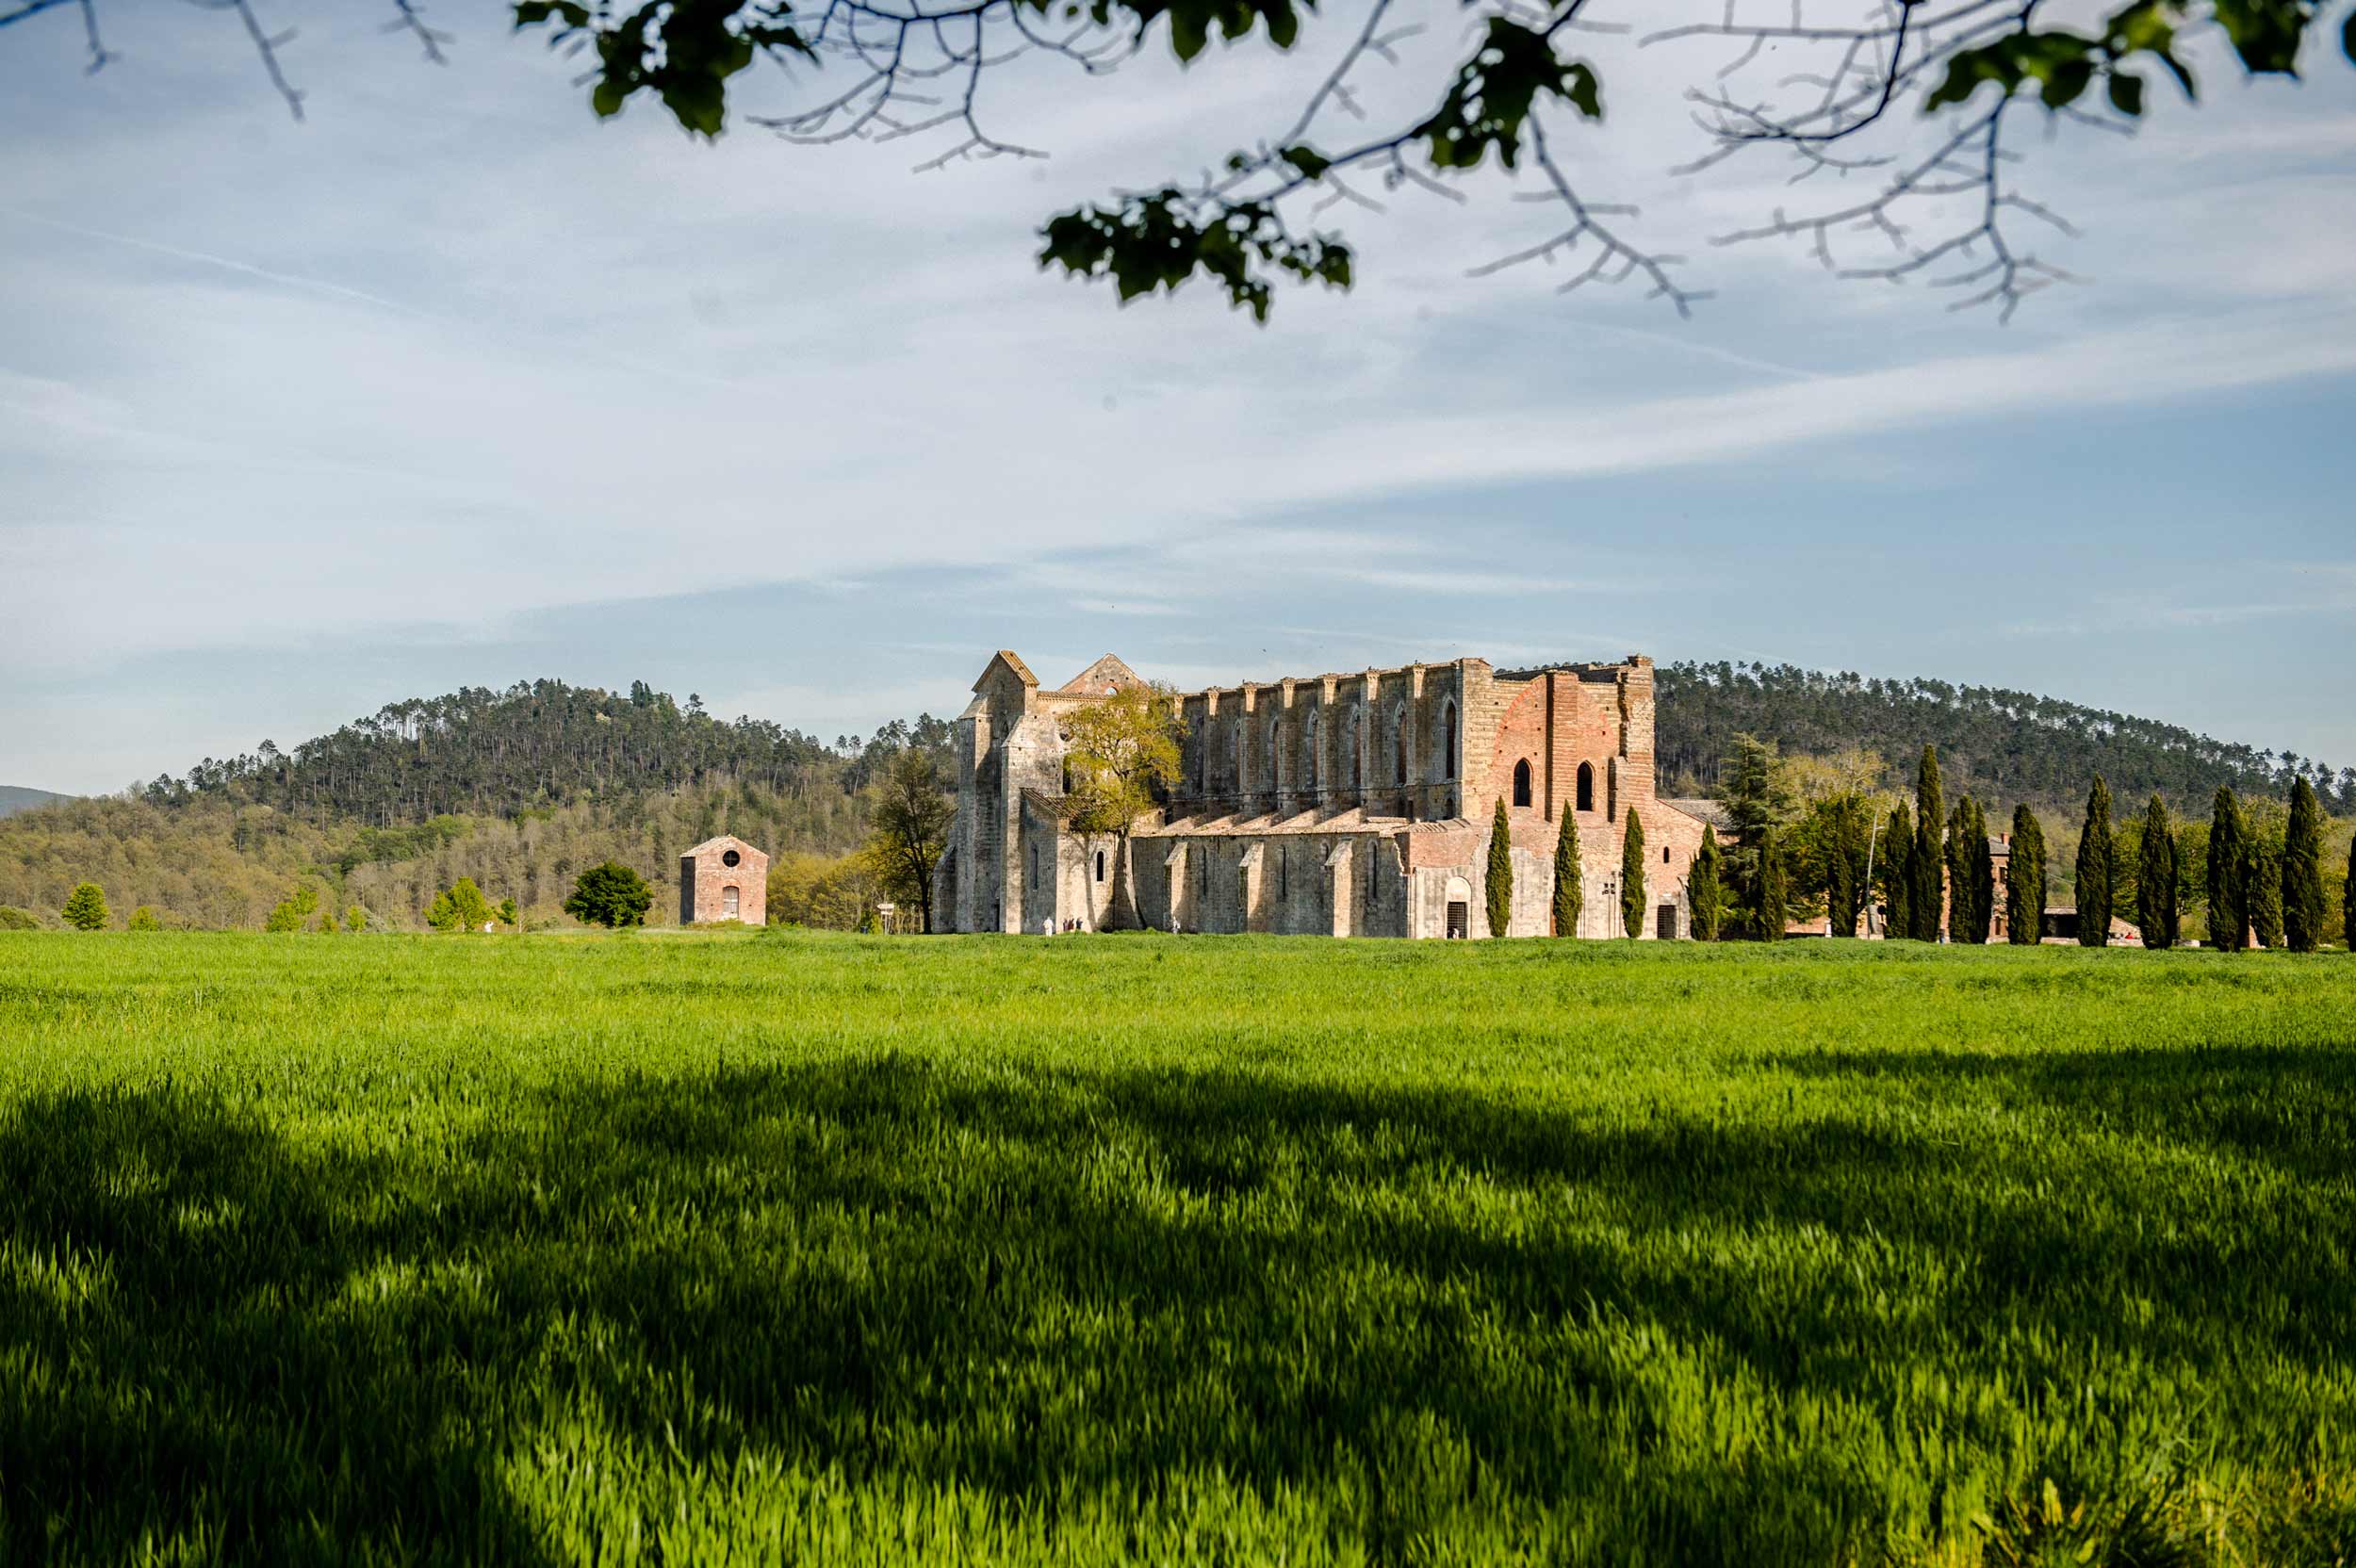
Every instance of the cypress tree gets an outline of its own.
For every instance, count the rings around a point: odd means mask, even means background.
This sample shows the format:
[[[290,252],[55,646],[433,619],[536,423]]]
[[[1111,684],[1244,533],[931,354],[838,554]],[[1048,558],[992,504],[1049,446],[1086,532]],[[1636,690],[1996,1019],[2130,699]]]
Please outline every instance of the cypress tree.
[[[2243,886],[2245,846],[2238,801],[2230,786],[2220,786],[2214,797],[2205,872],[2210,944],[2230,953],[2241,951],[2245,943],[2249,923]]]
[[[1720,937],[1725,905],[1724,862],[1713,830],[1705,824],[1703,838],[1689,874],[1688,893],[1693,939],[1704,941],[1715,940]]]
[[[2342,916],[2344,943],[2349,952],[2356,953],[2356,839],[2351,839],[2347,877],[2344,885]]]
[[[1972,944],[1985,944],[1988,938],[1993,913],[1993,862],[1988,844],[1985,812],[1976,801],[1967,796],[1965,804],[1964,846],[1956,856],[1958,869],[1955,910],[1961,925],[1955,927],[1955,939]]]
[[[1939,769],[1935,746],[1925,744],[1919,766],[1914,843],[1910,856],[1909,907],[1913,937],[1923,941],[1938,941],[1942,923],[1944,855],[1941,841],[1944,813]]]
[[[2281,887],[2283,929],[2287,945],[2295,952],[2313,953],[2320,946],[2326,917],[2321,868],[2323,849],[2320,805],[2312,787],[2302,775],[2294,784],[2282,867]]]
[[[2252,933],[2262,946],[2276,950],[2283,945],[2282,846],[2270,836],[2256,831],[2251,824],[2244,823],[2245,865],[2243,897]]]
[[[1486,869],[1486,912],[1489,933],[1494,939],[1507,936],[1513,905],[1513,876],[1511,857],[1510,825],[1504,798],[1500,796],[1497,803]]]
[[[2098,773],[2090,791],[2076,862],[2076,898],[2080,945],[2091,947],[2107,946],[2114,901],[2114,850],[2110,819],[2111,804],[2106,783]]]
[[[2045,848],[2039,819],[2025,802],[2016,807],[2006,874],[2006,899],[2009,944],[2037,945],[2041,939],[2046,890]]]
[[[1644,837],[1639,814],[1631,809],[1627,816],[1621,873],[1621,893],[1622,918],[1626,935],[1632,939],[1642,935],[1646,910]]]
[[[1752,882],[1749,923],[1756,939],[1773,941],[1783,939],[1788,920],[1788,886],[1778,834],[1770,826],[1761,837],[1756,872]]]
[[[2179,863],[2172,824],[2162,796],[2156,792],[2151,798],[2143,819],[2136,871],[2137,917],[2146,948],[2165,950],[2175,946],[2179,932],[2181,912],[2178,892]]]
[[[1882,868],[1887,911],[1885,937],[1912,939],[1911,892],[1913,879],[1911,868],[1912,830],[1906,807],[1902,803],[1892,809],[1883,840],[1887,856]]]
[[[1947,897],[1947,921],[1951,940],[1960,943],[1970,940],[1967,935],[1971,911],[1971,894],[1968,883],[1968,847],[1971,804],[1969,795],[1957,800],[1950,811],[1942,842],[1942,868]]]
[[[1583,884],[1579,836],[1575,815],[1567,802],[1559,812],[1557,847],[1554,861],[1554,885],[1551,905],[1555,936],[1575,938],[1583,906]]]

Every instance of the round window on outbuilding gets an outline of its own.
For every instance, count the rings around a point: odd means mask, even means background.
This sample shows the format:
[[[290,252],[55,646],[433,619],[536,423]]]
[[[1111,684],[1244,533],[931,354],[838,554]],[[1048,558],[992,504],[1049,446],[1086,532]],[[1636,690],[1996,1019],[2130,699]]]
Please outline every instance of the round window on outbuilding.
[[[724,852],[721,859],[724,866],[733,868],[739,865],[741,860],[740,852],[732,848]]]

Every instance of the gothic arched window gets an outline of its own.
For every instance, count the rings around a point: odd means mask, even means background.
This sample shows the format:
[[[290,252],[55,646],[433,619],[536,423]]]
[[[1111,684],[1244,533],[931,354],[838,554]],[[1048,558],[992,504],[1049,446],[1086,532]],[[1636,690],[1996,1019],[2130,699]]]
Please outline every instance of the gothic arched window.
[[[1577,773],[1576,800],[1576,809],[1582,811],[1594,810],[1594,771],[1591,763],[1581,762]]]
[[[1513,805],[1517,808],[1529,808],[1531,804],[1531,771],[1528,760],[1520,760],[1515,764],[1513,782]]]
[[[1442,717],[1444,767],[1442,778],[1452,781],[1457,776],[1458,766],[1455,704],[1451,701],[1444,707]]]

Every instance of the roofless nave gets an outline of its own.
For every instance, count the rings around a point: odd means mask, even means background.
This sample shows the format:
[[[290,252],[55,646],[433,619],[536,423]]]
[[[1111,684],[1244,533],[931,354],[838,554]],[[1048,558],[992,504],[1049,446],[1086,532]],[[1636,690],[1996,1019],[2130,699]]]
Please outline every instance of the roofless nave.
[[[990,660],[957,726],[957,808],[935,892],[947,930],[1034,932],[1083,920],[1095,929],[1143,924],[1203,931],[1440,938],[1481,934],[1486,859],[1497,801],[1506,802],[1514,873],[1511,936],[1547,933],[1559,823],[1579,831],[1585,894],[1579,936],[1621,936],[1620,866],[1625,813],[1641,819],[1646,849],[1644,937],[1688,936],[1687,874],[1704,830],[1701,821],[1655,795],[1653,662],[1648,659],[1503,671],[1480,659],[1212,689],[1185,694],[1182,780],[1129,841],[1130,876],[1122,876],[1114,841],[1076,834],[1063,824],[1065,718],[1141,678],[1110,654],[1058,688],[1044,689],[1019,657],[1003,649]]]

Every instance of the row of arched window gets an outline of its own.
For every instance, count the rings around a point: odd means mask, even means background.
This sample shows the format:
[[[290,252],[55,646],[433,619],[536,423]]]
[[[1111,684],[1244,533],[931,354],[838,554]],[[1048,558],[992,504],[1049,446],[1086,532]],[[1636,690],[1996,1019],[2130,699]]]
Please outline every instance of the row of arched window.
[[[1238,721],[1230,725],[1227,751],[1228,773],[1237,792],[1271,791],[1282,775],[1282,715],[1272,716],[1261,730],[1258,776],[1247,787],[1245,747],[1247,725]],[[1300,754],[1290,788],[1313,792],[1324,786],[1322,760],[1323,709],[1312,708],[1302,724]],[[1341,747],[1341,776],[1332,781],[1353,794],[1366,790],[1365,751],[1360,735],[1362,709],[1354,705],[1346,710]],[[1411,782],[1407,708],[1403,703],[1393,710],[1390,786],[1405,789]],[[1459,766],[1456,705],[1451,699],[1444,704],[1439,718],[1440,782],[1454,781]],[[1197,751],[1195,791],[1205,795],[1216,792],[1209,769],[1209,746],[1205,744]]]
[[[1516,761],[1513,776],[1512,804],[1516,808],[1530,808],[1533,804],[1533,779],[1531,762],[1527,759]],[[1591,762],[1582,761],[1578,768],[1576,778],[1576,810],[1592,811],[1595,808],[1595,771]]]

